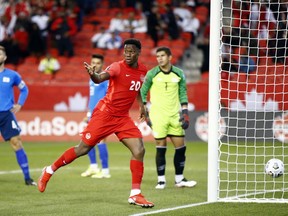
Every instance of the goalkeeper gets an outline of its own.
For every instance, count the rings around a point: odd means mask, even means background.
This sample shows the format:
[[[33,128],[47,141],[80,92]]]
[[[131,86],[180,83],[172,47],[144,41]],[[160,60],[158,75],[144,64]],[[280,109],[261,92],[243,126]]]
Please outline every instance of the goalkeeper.
[[[147,74],[141,90],[141,94],[144,104],[146,104],[147,100],[148,91],[150,91],[150,98],[151,106],[149,112],[149,118],[147,118],[147,124],[152,128],[154,137],[156,141],[156,165],[158,177],[158,183],[155,188],[158,189],[164,189],[166,185],[165,171],[166,165],[166,161],[167,137],[169,137],[175,148],[174,158],[175,176],[175,187],[193,187],[198,183],[195,181],[188,181],[183,175],[185,164],[185,158],[186,146],[184,141],[185,131],[189,126],[188,103],[185,77],[182,70],[171,64],[172,54],[170,49],[166,47],[161,47],[156,50],[156,57],[158,65],[150,70]],[[181,106],[181,115],[179,112]]]

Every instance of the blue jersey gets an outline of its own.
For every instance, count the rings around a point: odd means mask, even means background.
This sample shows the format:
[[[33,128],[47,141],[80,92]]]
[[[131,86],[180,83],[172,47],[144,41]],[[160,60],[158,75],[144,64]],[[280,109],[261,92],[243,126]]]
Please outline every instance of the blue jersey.
[[[23,106],[28,96],[28,88],[23,80],[22,80],[20,75],[15,71],[6,68],[1,72],[0,73],[0,112],[3,111],[9,111],[13,106],[15,102],[14,101],[14,89],[15,85],[20,91],[20,95],[19,95],[17,103]]]
[[[93,111],[96,105],[106,94],[108,86],[109,81],[108,80],[103,82],[99,84],[94,83],[90,78],[89,84],[90,88],[88,108],[90,113]],[[90,117],[89,115],[88,117]]]

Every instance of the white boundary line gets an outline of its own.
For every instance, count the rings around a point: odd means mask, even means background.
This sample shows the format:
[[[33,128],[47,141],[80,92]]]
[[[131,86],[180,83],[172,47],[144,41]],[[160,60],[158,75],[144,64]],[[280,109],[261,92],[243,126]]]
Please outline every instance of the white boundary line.
[[[20,170],[16,170],[4,171],[0,171],[0,175],[11,174],[15,174],[22,173],[22,170],[18,169]],[[42,171],[43,168],[37,168],[35,169],[31,169],[28,171],[32,172],[35,172]]]
[[[147,215],[160,213],[165,212],[172,211],[180,209],[188,208],[197,206],[204,205],[212,203],[213,202],[203,202],[201,203],[196,203],[187,205],[179,206],[171,208],[162,209],[154,211],[142,213],[130,215],[131,216],[142,216]]]
[[[3,171],[0,170],[0,175],[11,174],[15,174],[22,173],[22,171],[20,168],[19,170],[15,170]],[[87,166],[83,166],[81,167],[65,167],[65,169],[72,170],[83,170],[87,169]],[[130,170],[129,166],[127,167],[113,167],[109,169],[111,170]],[[29,171],[32,172],[39,172],[40,170],[40,174],[41,173],[44,166],[41,168],[35,168],[31,169],[30,167]],[[173,171],[172,167],[167,169]],[[151,169],[148,170],[155,170],[151,168]],[[147,170],[149,169],[144,169]]]

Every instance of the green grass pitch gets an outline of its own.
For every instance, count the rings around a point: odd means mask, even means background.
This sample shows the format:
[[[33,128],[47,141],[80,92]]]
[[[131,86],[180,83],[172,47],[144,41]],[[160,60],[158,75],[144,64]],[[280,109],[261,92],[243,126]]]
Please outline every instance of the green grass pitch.
[[[71,164],[58,170],[51,179],[44,194],[39,192],[36,187],[26,186],[16,161],[15,154],[8,143],[0,142],[0,215],[6,216],[45,215],[65,216],[94,215],[115,215],[119,216],[132,215],[179,215],[183,216],[198,215],[208,216],[253,215],[287,215],[287,204],[219,203],[196,205],[207,202],[207,144],[200,142],[187,143],[186,166],[184,173],[186,178],[196,180],[199,184],[194,188],[174,188],[173,146],[169,143],[166,159],[167,163],[166,172],[167,187],[163,190],[154,190],[157,180],[155,165],[155,143],[145,143],[146,150],[145,161],[145,171],[143,179],[142,190],[147,199],[155,202],[155,207],[151,209],[143,209],[139,206],[129,205],[127,201],[130,192],[131,178],[129,167],[130,153],[122,143],[108,143],[110,168],[112,179],[100,179],[84,178],[79,175],[88,167],[88,157],[84,156],[76,160]],[[29,161],[31,176],[36,181],[40,175],[43,167],[50,164],[62,154],[68,147],[76,145],[78,143],[25,143],[24,144]],[[190,207],[191,203],[195,205]]]

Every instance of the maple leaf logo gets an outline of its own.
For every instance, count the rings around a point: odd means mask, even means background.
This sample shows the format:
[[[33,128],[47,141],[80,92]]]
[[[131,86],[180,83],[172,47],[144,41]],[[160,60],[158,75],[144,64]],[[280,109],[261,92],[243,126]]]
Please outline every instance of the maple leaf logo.
[[[69,111],[76,112],[86,111],[87,110],[88,98],[88,97],[80,95],[82,94],[78,92],[73,96],[70,96],[68,99],[68,104],[67,104],[63,101],[59,103],[54,105],[54,111],[61,112]]]
[[[251,91],[245,94],[245,103],[242,101],[238,99],[230,103],[230,109],[233,111],[278,111],[279,109],[279,107],[278,102],[271,99],[269,99],[266,101],[264,101],[264,95],[263,93],[259,93],[254,89],[251,90]]]

